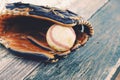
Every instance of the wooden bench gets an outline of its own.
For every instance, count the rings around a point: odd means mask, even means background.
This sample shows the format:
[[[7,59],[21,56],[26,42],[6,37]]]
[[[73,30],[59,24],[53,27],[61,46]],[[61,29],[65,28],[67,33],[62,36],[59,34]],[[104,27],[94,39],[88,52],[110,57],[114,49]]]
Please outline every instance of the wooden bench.
[[[49,0],[22,0],[22,2],[26,2],[34,4],[43,5],[53,6],[58,7],[64,9],[69,9],[72,11],[77,13],[81,16],[90,21],[93,25],[95,31],[95,35],[91,38],[89,40],[86,45],[80,48],[76,51],[71,53],[67,58],[61,60],[56,63],[49,64],[47,63],[43,63],[40,61],[29,60],[18,56],[13,55],[11,52],[6,49],[1,45],[0,48],[0,80],[51,80],[112,80],[117,79],[115,80],[120,80],[120,77],[115,78],[120,72],[120,44],[120,11],[120,7],[119,5],[120,1],[108,0],[55,0],[57,1]],[[20,1],[20,0],[0,0],[0,2],[1,6],[3,4],[7,1],[7,3],[11,2]]]

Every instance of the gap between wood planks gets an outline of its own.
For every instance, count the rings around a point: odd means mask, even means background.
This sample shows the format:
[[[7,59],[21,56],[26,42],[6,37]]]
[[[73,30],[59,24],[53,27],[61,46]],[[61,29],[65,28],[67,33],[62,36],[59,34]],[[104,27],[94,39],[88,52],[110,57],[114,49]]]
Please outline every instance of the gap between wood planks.
[[[97,3],[97,4],[100,4],[96,7],[95,8],[96,4],[94,3],[95,4],[90,5],[90,2],[92,2],[92,0],[86,0],[76,1],[72,2],[71,0],[71,2],[68,0],[67,1],[63,0],[62,1],[58,1],[58,4],[57,1],[55,3],[57,4],[53,4],[52,2],[47,3],[52,6],[56,5],[54,6],[58,7],[57,6],[61,8],[64,8],[65,7],[83,16],[84,17],[86,18],[84,19],[89,19],[96,14],[98,10],[102,8],[107,2],[109,0],[101,0],[100,3],[99,2],[99,0],[97,0],[93,1]],[[14,57],[12,61],[11,59],[11,64],[7,64],[3,66],[6,67],[8,66],[9,68],[11,65],[11,68],[10,70],[10,68],[6,69],[8,70],[7,72],[4,67],[4,70],[2,67],[3,74],[5,74],[1,77],[8,79],[10,77],[6,76],[7,74],[11,75],[11,79],[15,77],[16,76],[18,76],[18,74],[16,74],[21,71],[18,71],[16,67],[16,71],[16,72],[12,74],[8,74],[11,73],[11,70],[11,69],[13,69],[15,68],[12,68],[16,65],[20,67],[21,65],[21,67],[25,67],[26,69],[22,68],[19,70],[23,70],[23,72],[22,74],[22,72],[20,73],[19,73],[19,77],[16,77],[20,79],[20,78],[23,79],[29,75],[30,75],[33,70],[34,72],[34,68],[35,69],[41,65],[41,63],[38,63],[30,61],[26,63],[24,63],[25,61],[21,59],[16,59]],[[89,9],[88,7],[84,6],[85,3],[89,3],[89,7],[91,6],[94,8]],[[76,7],[75,6],[71,4],[73,4],[73,3],[77,4],[76,6],[79,4],[80,5],[81,3],[81,7],[82,6],[84,7],[80,9],[80,6]],[[48,1],[46,1],[44,2],[42,3],[44,4],[48,4],[46,3]],[[8,2],[9,2],[13,1],[12,2],[15,0],[8,0]],[[25,2],[29,2],[26,0],[22,1]],[[32,70],[27,71],[27,69],[31,69]],[[26,72],[25,76],[24,74],[23,74],[24,72]],[[33,66],[29,64],[34,64]],[[31,3],[34,1],[30,0],[32,1]],[[82,11],[77,11],[80,10]],[[7,58],[6,61],[8,60]],[[35,0],[37,1],[39,0]],[[85,16],[84,14],[85,12]],[[12,76],[13,74],[14,76]],[[14,63],[16,64],[13,64]]]
[[[97,10],[89,17],[86,19],[89,20],[98,12],[106,5],[107,5],[107,3],[111,0],[105,1],[105,4],[104,4]],[[38,70],[34,71],[27,75],[30,75],[31,74],[33,78],[34,76],[37,72],[37,71]],[[27,76],[23,79],[25,79],[29,76]],[[74,12],[75,12],[75,11],[74,10]],[[38,66],[39,68],[39,65]]]
[[[99,8],[96,12],[91,15],[92,16],[88,18],[88,21],[96,14],[105,6],[111,1],[109,0],[104,4],[104,5]]]

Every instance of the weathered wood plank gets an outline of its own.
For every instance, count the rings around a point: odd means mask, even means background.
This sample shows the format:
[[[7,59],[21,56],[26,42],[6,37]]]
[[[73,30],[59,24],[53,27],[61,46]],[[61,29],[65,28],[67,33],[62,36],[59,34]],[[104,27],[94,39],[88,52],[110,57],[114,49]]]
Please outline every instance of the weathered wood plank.
[[[46,79],[53,80],[109,80],[112,78],[108,76],[107,75],[111,73],[112,68],[117,69],[116,68],[118,67],[119,67],[120,65],[119,61],[118,64],[117,62],[120,58],[120,34],[119,36],[120,29],[120,9],[119,3],[120,1],[117,1],[111,0],[106,6],[95,14],[90,20],[93,23],[95,31],[95,35],[91,38],[85,46],[81,48],[77,51],[72,54],[67,58],[58,62],[59,63],[44,66],[44,67],[39,66],[37,69],[38,72],[36,73],[35,77],[28,76],[28,77],[24,79],[30,80],[28,79],[39,80],[48,80]],[[117,67],[115,68],[116,67],[113,66],[117,64]]]
[[[82,72],[83,73],[87,73],[87,71],[89,76],[90,72],[89,72],[92,68],[93,63],[92,54],[90,55],[88,55],[89,53],[88,51],[90,50],[91,53],[93,53],[92,51],[96,46],[91,49],[90,47],[94,46],[92,45],[97,45],[96,43],[92,43],[88,48],[87,46],[85,47],[80,49],[80,52],[83,49],[82,53],[80,54],[79,50],[77,51],[69,57],[67,59],[59,61],[58,63],[52,64],[47,64],[47,65],[43,63],[34,61],[26,60],[15,56],[11,54],[10,53],[8,50],[5,50],[5,52],[0,51],[0,64],[0,79],[5,80],[7,79],[12,80],[19,80],[23,79],[30,73],[39,65],[39,71],[37,76],[41,75],[40,76],[42,77],[36,77],[40,80],[45,79],[43,80],[50,78],[51,80],[56,79],[61,79],[59,78],[68,79],[78,79],[82,74],[83,76]],[[72,10],[73,11],[78,13],[83,16],[87,19],[93,14],[102,6],[105,5],[103,4],[109,0],[94,0],[94,4],[92,1],[93,0],[79,0],[81,1],[76,0],[72,1],[74,0],[68,1],[70,0],[65,0],[49,1],[45,0],[41,1],[37,0],[36,1],[30,0],[22,0],[22,2],[30,2],[35,4],[39,4],[53,6],[59,7],[63,9],[65,9],[67,8]],[[14,2],[14,0],[6,0],[8,2]],[[86,58],[85,55],[86,51],[88,56]],[[70,76],[71,77],[65,76],[63,75],[67,75],[66,74]],[[1,50],[3,50],[3,47],[0,47]],[[86,67],[84,69],[84,66],[88,66]],[[34,73],[37,71],[35,70],[33,73]],[[2,3],[4,0],[1,0]],[[25,79],[29,79],[31,78],[27,78]],[[27,77],[31,77],[31,74],[30,76]],[[82,6],[82,7],[80,6],[81,4]],[[100,40],[102,38],[101,36]],[[100,49],[98,48],[97,48],[98,50]],[[90,56],[92,57],[88,58]],[[85,74],[84,75],[84,76],[83,79],[85,76]],[[98,45],[101,46],[103,45]],[[88,67],[90,66],[91,68]],[[77,76],[79,77],[74,77]],[[19,0],[15,0],[17,1]],[[7,58],[6,56],[7,54]],[[34,79],[36,79],[35,77]],[[67,64],[68,63],[70,64]],[[73,76],[74,75],[76,76]]]
[[[0,0],[0,2],[9,3],[11,3],[21,1],[21,2],[34,4],[48,6],[46,5],[53,7],[57,7],[61,9],[68,9],[74,12],[79,14],[79,15],[84,17],[86,19],[90,18],[96,11],[97,10],[106,3],[109,1],[107,0],[94,0],[94,2],[91,0],[56,0],[58,1],[52,0],[53,1],[45,0],[40,1],[42,0],[34,0],[36,1],[32,0]]]
[[[111,80],[109,79],[115,80],[115,77],[117,79],[118,78],[117,75],[119,76],[120,75],[120,58],[116,64],[115,66],[114,64],[114,68],[113,66],[107,77],[106,76],[106,80]],[[119,75],[118,74],[119,72]],[[120,78],[119,77],[119,79],[120,79]]]
[[[30,62],[25,60],[15,60],[10,62],[12,63],[7,66],[8,67],[3,68],[2,73],[1,71],[0,79],[5,80],[3,79],[8,80],[8,79],[11,80],[22,80],[22,78],[24,78],[26,76],[34,69],[38,66],[38,64],[34,62]]]

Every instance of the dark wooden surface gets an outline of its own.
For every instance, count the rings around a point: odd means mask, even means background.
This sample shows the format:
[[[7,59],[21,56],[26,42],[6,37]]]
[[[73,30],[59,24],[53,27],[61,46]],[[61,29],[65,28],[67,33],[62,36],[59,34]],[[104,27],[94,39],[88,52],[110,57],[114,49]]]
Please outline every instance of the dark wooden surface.
[[[119,66],[120,66],[120,20],[120,7],[119,5],[120,1],[118,0],[108,0],[110,1],[104,0],[79,0],[81,1],[76,0],[71,3],[66,5],[62,3],[57,7],[65,6],[62,8],[68,8],[79,14],[83,16],[90,21],[93,25],[95,31],[95,35],[91,38],[89,40],[86,45],[80,48],[76,51],[72,53],[66,58],[61,60],[56,63],[50,64],[35,61],[21,58],[12,54],[8,50],[1,46],[0,47],[0,80],[49,80],[106,80],[115,79],[114,74]],[[117,80],[120,80],[118,77]],[[53,3],[52,6],[54,5]]]

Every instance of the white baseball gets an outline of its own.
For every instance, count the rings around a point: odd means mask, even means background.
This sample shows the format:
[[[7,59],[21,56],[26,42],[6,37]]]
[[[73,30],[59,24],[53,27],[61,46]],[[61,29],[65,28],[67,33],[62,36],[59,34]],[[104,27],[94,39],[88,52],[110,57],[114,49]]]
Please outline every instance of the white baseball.
[[[57,51],[66,51],[70,49],[74,44],[76,39],[76,35],[72,27],[66,27],[59,25],[54,24],[54,25],[51,26],[48,30],[46,35],[46,39],[48,43],[49,46]]]

